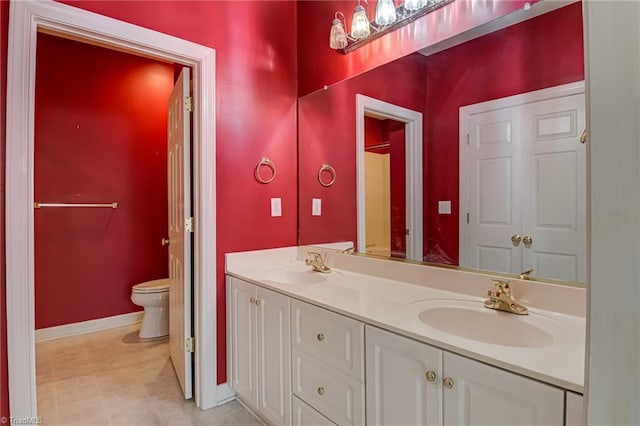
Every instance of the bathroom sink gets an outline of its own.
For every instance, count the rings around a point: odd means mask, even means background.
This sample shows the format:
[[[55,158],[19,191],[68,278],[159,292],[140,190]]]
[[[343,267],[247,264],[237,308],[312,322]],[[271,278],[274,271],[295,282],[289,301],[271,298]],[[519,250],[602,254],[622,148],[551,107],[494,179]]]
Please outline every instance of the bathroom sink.
[[[264,280],[285,284],[318,284],[324,282],[328,279],[328,275],[332,274],[333,272],[326,274],[312,271],[310,267],[304,264],[298,264],[296,263],[283,268],[266,272],[264,276]]]
[[[555,336],[546,330],[554,330],[558,325],[558,321],[534,313],[524,316],[484,308],[481,302],[458,299],[435,299],[420,302],[421,311],[417,314],[420,321],[430,327],[448,334],[480,342],[511,347],[541,347],[553,345]]]

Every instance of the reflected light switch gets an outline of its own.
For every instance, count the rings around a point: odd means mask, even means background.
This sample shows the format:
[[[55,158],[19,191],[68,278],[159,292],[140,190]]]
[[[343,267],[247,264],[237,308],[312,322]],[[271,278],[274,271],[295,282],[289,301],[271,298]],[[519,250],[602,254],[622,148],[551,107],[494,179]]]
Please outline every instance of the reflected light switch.
[[[321,216],[321,199],[317,198],[313,198],[315,199],[312,199],[312,216]]]
[[[271,198],[271,216],[274,217],[278,217],[282,216],[282,211],[281,198]]]
[[[439,201],[438,204],[438,213],[441,214],[451,214],[451,201]]]

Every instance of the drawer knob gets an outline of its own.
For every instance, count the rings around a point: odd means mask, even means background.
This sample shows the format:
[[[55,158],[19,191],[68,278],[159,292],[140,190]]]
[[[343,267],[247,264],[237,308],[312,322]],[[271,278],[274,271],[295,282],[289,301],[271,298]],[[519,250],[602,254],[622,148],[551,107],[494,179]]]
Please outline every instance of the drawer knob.
[[[317,340],[320,341],[324,341],[325,337],[324,334],[320,333],[318,334],[317,335]]]
[[[259,299],[255,299],[255,303],[254,301],[255,305],[259,306],[260,304],[261,306],[261,300]]]
[[[445,388],[450,389],[452,389],[454,386],[454,381],[453,379],[449,377],[445,377],[443,380],[443,384]]]
[[[318,395],[320,395],[321,396],[325,394],[325,388],[323,387],[318,387],[317,391]]]
[[[426,379],[427,381],[432,383],[436,381],[437,376],[435,372],[433,371],[427,371],[426,375]]]
[[[251,297],[250,299],[250,303],[253,304],[255,304],[256,300],[254,297]]]

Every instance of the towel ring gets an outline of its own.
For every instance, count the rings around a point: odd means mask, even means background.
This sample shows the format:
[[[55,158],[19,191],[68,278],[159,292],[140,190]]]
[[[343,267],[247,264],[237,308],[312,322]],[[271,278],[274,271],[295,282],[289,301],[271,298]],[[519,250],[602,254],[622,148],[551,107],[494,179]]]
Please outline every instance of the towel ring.
[[[333,185],[336,179],[336,173],[335,169],[331,166],[327,164],[323,164],[318,173],[318,179],[320,184],[325,187],[329,187]],[[328,181],[323,180],[322,175],[322,174],[325,170],[327,172],[331,175],[331,179]]]
[[[261,183],[266,184],[271,183],[274,179],[276,175],[276,167],[274,163],[267,157],[263,157],[255,168],[254,175],[257,181]],[[272,173],[271,178],[264,179],[261,175],[261,166],[265,166],[271,169]]]

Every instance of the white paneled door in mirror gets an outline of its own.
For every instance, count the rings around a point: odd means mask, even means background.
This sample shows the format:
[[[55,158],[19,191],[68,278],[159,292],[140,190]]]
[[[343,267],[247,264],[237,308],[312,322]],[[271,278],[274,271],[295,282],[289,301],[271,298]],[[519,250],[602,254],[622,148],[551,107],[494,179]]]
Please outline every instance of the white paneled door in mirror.
[[[533,102],[527,101],[525,96],[520,104],[504,107],[500,100],[484,103],[476,109],[485,109],[470,115],[466,122],[466,147],[463,140],[461,154],[468,168],[461,176],[461,205],[466,207],[466,220],[461,225],[461,265],[469,267],[516,274],[532,268],[534,276],[576,282],[586,281],[586,148],[579,138],[585,127],[585,101],[583,93],[567,95],[560,91],[555,97]]]

